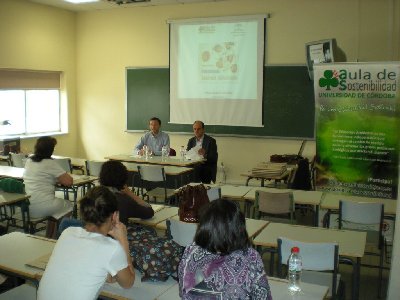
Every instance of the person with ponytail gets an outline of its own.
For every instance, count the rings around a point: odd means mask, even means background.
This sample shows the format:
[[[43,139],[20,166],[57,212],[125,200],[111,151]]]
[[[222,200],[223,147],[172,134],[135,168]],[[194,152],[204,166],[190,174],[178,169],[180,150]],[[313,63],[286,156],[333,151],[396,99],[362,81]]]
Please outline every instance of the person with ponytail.
[[[69,227],[63,231],[55,246],[39,285],[38,294],[38,300],[68,299],[81,300],[97,299],[102,287],[106,280],[110,282],[117,282],[122,288],[129,288],[133,285],[135,278],[132,262],[129,251],[126,226],[119,221],[118,204],[116,197],[107,187],[97,186],[90,190],[80,201],[80,214],[85,227]]]

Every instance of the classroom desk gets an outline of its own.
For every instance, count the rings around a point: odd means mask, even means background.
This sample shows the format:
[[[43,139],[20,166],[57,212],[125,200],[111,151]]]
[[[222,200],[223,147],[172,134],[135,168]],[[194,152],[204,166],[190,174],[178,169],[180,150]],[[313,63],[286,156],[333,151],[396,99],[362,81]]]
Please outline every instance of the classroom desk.
[[[130,223],[131,222],[136,223],[148,226],[155,227],[160,223],[174,216],[178,215],[178,207],[173,207],[165,206],[164,208],[156,212],[155,213],[153,217],[149,219],[129,218]]]
[[[119,286],[117,282],[112,284],[108,283],[104,285],[100,296],[112,299],[125,300],[151,300],[160,299],[161,296],[171,288],[176,286],[178,290],[178,285],[177,281],[170,277],[164,282],[159,281],[157,282],[141,282],[141,275],[139,271],[135,269],[135,281],[133,286],[129,289],[125,289]],[[179,297],[174,299],[174,300],[179,299]]]
[[[3,220],[3,214],[6,221],[7,219],[7,228],[8,230],[9,221],[12,219],[14,210],[10,210],[10,215],[8,215],[8,211],[6,208],[6,206],[16,207],[15,206],[23,207],[21,206],[29,206],[29,201],[30,195],[14,193],[9,193],[0,191],[0,209],[5,211],[0,211],[0,220]],[[21,209],[21,214],[23,225],[25,232],[29,231],[28,230],[28,222],[30,221],[30,217],[28,211],[28,210]]]
[[[171,166],[167,165],[165,166],[164,167],[164,171],[166,176],[170,176],[174,178],[174,188],[178,188],[182,186],[187,183],[188,180],[184,180],[184,178],[185,174],[189,178],[189,174],[193,172],[194,169],[192,168],[176,166]],[[133,173],[132,181],[134,181],[134,178],[135,174],[138,174],[138,167],[139,163],[135,163],[123,162],[123,164],[127,167],[128,171]],[[134,187],[134,182],[132,182],[132,187]],[[179,182],[178,180],[179,177]]]
[[[379,203],[384,204],[384,215],[396,216],[396,210],[397,202],[396,200],[381,198],[363,197],[357,196],[339,195],[341,194],[324,193],[322,200],[320,205],[321,209],[334,210],[339,210],[339,201],[344,200],[356,202],[360,202]]]
[[[250,239],[252,239],[258,234],[268,225],[269,221],[263,220],[252,219],[246,218],[246,229],[248,233]],[[175,215],[162,221],[158,223],[154,226],[156,229],[165,230],[167,229],[166,220],[169,219],[179,220],[179,216]]]
[[[357,231],[331,229],[316,227],[301,226],[279,223],[274,223],[270,222],[256,237],[253,241],[254,245],[269,248],[277,248],[277,239],[280,237],[284,237],[305,242],[336,242],[339,246],[339,255],[344,256],[352,260],[356,259],[353,270],[353,299],[358,299],[360,269],[361,259],[364,255],[366,240],[366,233]]]
[[[52,252],[56,241],[37,236],[29,235],[19,232],[13,232],[11,233],[0,236],[0,247],[1,251],[0,260],[0,271],[6,273],[34,281],[37,281],[38,276],[42,273],[42,270],[34,267],[27,266],[26,263],[33,261],[37,258]]]
[[[0,260],[0,272],[30,280],[36,283],[39,281],[43,273],[43,269],[29,266],[27,264],[45,256],[49,257],[49,255],[53,250],[56,240],[52,240],[41,237],[26,234],[18,232],[13,232],[0,237],[0,247],[1,251]],[[149,300],[158,299],[159,296],[177,283],[174,279],[170,278],[165,282],[140,282],[141,275],[139,271],[135,270],[136,276],[135,282],[132,288],[128,289],[123,289],[117,284],[105,284],[101,293],[102,296],[112,299],[126,299]],[[41,264],[44,267],[47,263],[43,260]]]
[[[255,203],[255,194],[257,190],[261,191],[265,191],[273,193],[293,192],[293,199],[295,204],[304,205],[310,205],[315,207],[314,225],[318,226],[318,217],[319,207],[321,203],[323,196],[323,192],[319,191],[308,191],[288,189],[282,189],[263,187],[254,187],[243,197],[249,207],[248,206],[249,211],[251,206]]]
[[[264,184],[265,180],[274,180],[274,184],[276,185],[279,182],[283,180],[285,181],[288,178],[291,171],[289,169],[280,175],[256,175],[249,171],[250,172],[240,174],[240,176],[242,176],[247,177],[246,182],[246,186],[248,186],[250,180],[253,179],[260,179],[261,181],[261,187],[264,187]]]
[[[24,168],[13,167],[11,166],[6,166],[0,165],[0,178],[12,178],[20,180],[24,179],[23,178]]]
[[[200,164],[205,161],[204,159],[196,160],[186,160],[182,161],[178,156],[171,156],[167,158],[163,158],[160,156],[153,156],[147,159],[141,156],[135,155],[123,154],[118,155],[113,155],[105,157],[105,159],[113,160],[117,160],[123,162],[130,162],[142,164],[152,164],[159,165],[183,167],[187,167],[194,166]]]
[[[7,163],[7,166],[11,165],[10,164],[10,160],[8,155],[0,155],[0,162]]]
[[[288,290],[287,285],[288,285],[287,280],[273,277],[268,277],[268,281],[271,289],[271,293],[274,300],[324,300],[328,292],[328,287],[312,284],[305,283],[301,283],[302,289],[301,293],[295,295],[291,295]],[[159,300],[173,300],[180,299],[179,294],[179,285],[177,284],[170,288],[157,298]]]
[[[69,200],[69,192],[73,193],[73,215],[76,219],[77,217],[77,199],[78,191],[79,187],[85,189],[82,191],[85,191],[87,187],[95,181],[98,180],[98,177],[94,176],[81,175],[75,174],[69,174],[73,177],[73,182],[72,186],[68,187],[60,185],[57,185],[58,188],[63,190],[64,192],[64,198],[68,200]]]

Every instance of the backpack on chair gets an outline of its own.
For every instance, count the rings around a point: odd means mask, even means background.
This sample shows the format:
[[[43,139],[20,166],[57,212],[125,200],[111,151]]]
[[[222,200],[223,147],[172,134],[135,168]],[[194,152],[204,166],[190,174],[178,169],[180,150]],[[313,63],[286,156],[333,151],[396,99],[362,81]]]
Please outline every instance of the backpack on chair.
[[[179,213],[178,211],[180,221],[191,223],[199,223],[199,211],[202,207],[210,202],[207,194],[207,190],[204,185],[200,184],[200,185],[193,186],[189,185],[185,186],[179,190],[178,194],[179,204]]]

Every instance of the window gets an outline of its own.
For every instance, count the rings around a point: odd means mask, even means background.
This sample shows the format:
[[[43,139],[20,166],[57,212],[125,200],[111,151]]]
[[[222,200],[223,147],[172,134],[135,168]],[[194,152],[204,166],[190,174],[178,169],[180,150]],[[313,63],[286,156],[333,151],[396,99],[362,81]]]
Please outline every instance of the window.
[[[33,135],[43,133],[61,132],[60,78],[60,72],[23,71],[17,70],[0,70],[0,136],[5,135]]]

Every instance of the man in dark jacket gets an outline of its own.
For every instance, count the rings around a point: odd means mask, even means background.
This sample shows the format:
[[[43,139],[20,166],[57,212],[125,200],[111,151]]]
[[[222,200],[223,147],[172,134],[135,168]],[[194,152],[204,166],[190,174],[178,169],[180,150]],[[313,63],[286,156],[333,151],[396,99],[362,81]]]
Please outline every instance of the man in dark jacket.
[[[210,136],[205,134],[205,127],[203,121],[195,121],[193,124],[193,131],[195,136],[189,139],[187,146],[188,151],[192,148],[196,146],[201,146],[197,153],[207,160],[196,168],[196,179],[201,181],[203,183],[211,183],[212,180],[215,184],[216,179],[217,167],[218,156],[216,140]]]

